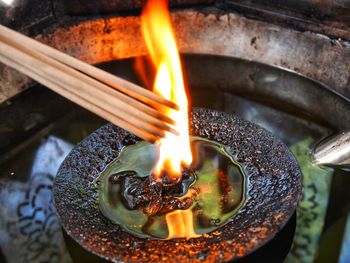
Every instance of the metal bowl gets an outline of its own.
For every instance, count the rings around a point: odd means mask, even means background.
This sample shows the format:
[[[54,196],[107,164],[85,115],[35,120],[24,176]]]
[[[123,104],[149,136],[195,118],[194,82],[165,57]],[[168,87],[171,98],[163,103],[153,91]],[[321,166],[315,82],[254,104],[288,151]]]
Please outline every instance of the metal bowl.
[[[88,137],[73,149],[60,168],[54,184],[54,201],[63,227],[68,235],[87,250],[103,258],[116,262],[156,262],[166,260],[170,262],[224,262],[240,258],[249,254],[273,238],[286,223],[292,215],[301,196],[302,183],[300,170],[296,161],[286,145],[265,130],[256,125],[229,114],[202,108],[194,108],[191,114],[190,134],[213,140],[228,146],[231,153],[244,167],[247,178],[247,195],[246,202],[237,214],[227,224],[216,230],[198,238],[165,240],[143,239],[131,235],[104,217],[98,207],[96,186],[93,182],[110,162],[117,157],[122,147],[137,142],[138,138],[123,130],[110,124],[102,127]]]

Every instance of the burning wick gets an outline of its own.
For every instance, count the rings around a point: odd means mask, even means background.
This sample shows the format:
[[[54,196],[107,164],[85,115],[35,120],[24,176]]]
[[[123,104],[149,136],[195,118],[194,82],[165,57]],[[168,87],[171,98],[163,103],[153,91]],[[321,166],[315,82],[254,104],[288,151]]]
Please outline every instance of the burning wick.
[[[143,36],[152,62],[156,70],[155,80],[153,86],[154,91],[169,100],[179,105],[179,111],[169,110],[166,114],[175,121],[175,129],[179,131],[179,135],[177,136],[168,132],[165,137],[158,142],[160,150],[158,163],[157,163],[154,175],[155,180],[164,182],[161,177],[165,172],[166,181],[178,182],[181,178],[182,165],[190,165],[192,161],[192,155],[190,147],[188,123],[188,104],[182,72],[180,58],[171,24],[167,1],[165,0],[148,0],[143,10],[141,18],[141,24]]]

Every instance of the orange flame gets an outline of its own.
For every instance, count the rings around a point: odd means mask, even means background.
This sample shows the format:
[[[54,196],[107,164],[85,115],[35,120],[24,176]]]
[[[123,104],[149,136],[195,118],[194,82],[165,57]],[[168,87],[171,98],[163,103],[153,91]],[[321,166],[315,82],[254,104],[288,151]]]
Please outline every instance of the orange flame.
[[[176,103],[179,107],[179,111],[170,110],[166,114],[175,121],[175,129],[179,131],[179,136],[169,133],[167,133],[165,138],[159,141],[160,149],[160,157],[155,170],[156,179],[159,179],[161,172],[166,171],[169,178],[176,181],[180,179],[181,175],[181,164],[189,165],[192,161],[192,156],[190,148],[188,128],[188,104],[182,72],[180,59],[171,25],[170,16],[166,0],[149,0],[142,11],[141,22],[142,31],[152,62],[156,69],[156,74],[153,86],[154,91],[169,100]]]
[[[191,210],[176,210],[167,214],[166,215],[166,221],[168,228],[168,238],[187,238],[198,237],[194,230],[193,221],[193,215]]]

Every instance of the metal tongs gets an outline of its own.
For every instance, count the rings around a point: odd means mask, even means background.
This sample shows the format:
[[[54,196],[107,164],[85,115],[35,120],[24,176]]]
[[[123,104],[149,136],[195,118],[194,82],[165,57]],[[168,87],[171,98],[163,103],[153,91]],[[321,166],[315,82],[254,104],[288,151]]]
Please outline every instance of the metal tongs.
[[[333,136],[326,138],[318,143],[314,148],[311,156],[313,164],[326,166],[335,167],[343,169],[350,169],[350,130],[342,132]]]

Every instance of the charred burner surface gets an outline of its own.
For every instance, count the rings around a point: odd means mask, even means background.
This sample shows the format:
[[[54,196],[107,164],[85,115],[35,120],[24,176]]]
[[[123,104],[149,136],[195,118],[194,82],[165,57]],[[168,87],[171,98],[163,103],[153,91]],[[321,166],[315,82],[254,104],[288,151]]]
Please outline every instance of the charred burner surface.
[[[111,161],[117,157],[123,146],[136,143],[140,139],[119,128],[111,125],[103,126],[78,145],[70,154],[62,165],[56,178],[54,189],[54,200],[63,226],[69,235],[89,251],[102,257],[113,261],[136,262],[154,262],[164,260],[171,262],[189,261],[200,262],[204,261],[215,262],[223,262],[241,257],[248,254],[264,244],[273,237],[285,224],[293,213],[301,194],[301,174],[297,163],[287,147],[265,130],[251,123],[228,114],[206,109],[194,109],[191,115],[191,122],[190,133],[228,146],[229,151],[244,167],[248,182],[247,200],[245,204],[237,215],[228,223],[219,229],[195,239],[154,240],[150,239],[141,239],[129,234],[103,216],[100,212],[98,207],[96,187],[94,181]]]

